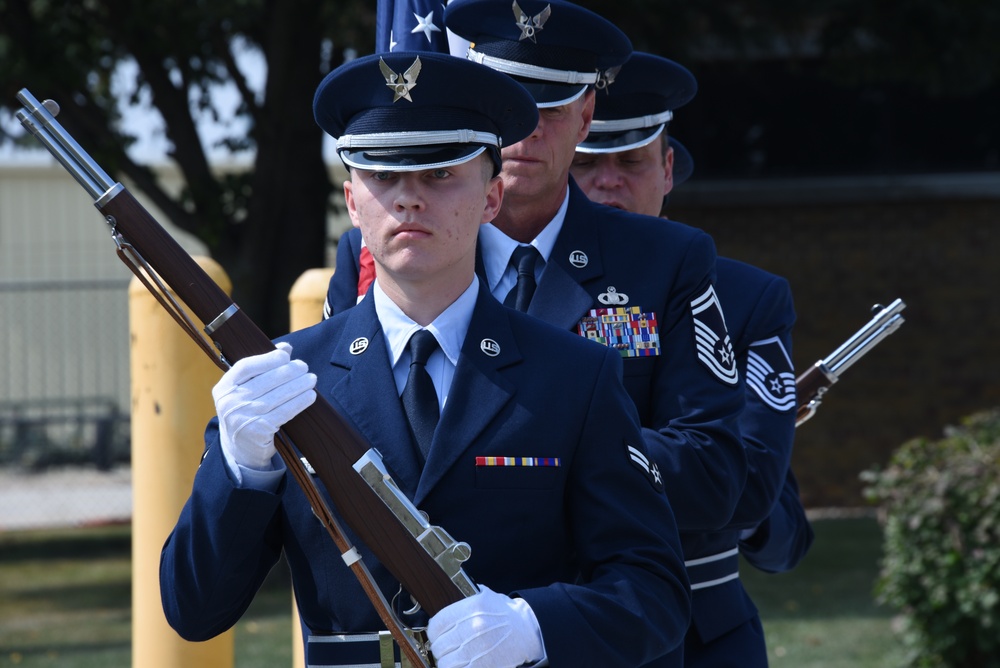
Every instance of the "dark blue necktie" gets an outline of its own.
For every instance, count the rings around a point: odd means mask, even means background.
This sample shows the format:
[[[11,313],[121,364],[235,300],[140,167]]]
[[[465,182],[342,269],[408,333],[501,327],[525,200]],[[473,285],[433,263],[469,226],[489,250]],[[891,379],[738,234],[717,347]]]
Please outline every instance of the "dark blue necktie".
[[[542,256],[533,245],[517,246],[511,255],[510,264],[517,270],[517,283],[510,291],[504,301],[505,305],[526,313],[536,287],[534,271],[537,260]]]
[[[439,409],[437,395],[431,378],[426,369],[426,363],[438,344],[433,334],[427,330],[418,330],[411,337],[408,343],[408,348],[410,355],[410,365],[407,381],[401,396],[402,403],[414,437],[425,460],[428,454],[433,436],[439,417]]]

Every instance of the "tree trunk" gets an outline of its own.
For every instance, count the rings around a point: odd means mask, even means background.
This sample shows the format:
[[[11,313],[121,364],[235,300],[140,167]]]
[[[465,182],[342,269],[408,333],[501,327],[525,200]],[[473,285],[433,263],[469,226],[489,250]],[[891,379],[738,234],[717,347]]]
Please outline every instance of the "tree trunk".
[[[237,257],[231,262],[220,259],[223,265],[229,267],[234,286],[234,298],[251,318],[272,338],[288,332],[288,293],[294,282],[306,269],[323,266],[325,259],[327,204],[332,187],[322,153],[322,131],[315,122],[312,110],[313,95],[320,80],[321,23],[314,3],[279,3],[273,3],[263,47],[268,57],[269,69],[260,125],[253,130],[258,143],[248,214]],[[310,17],[302,17],[303,11],[315,13]],[[226,255],[228,250],[220,247],[219,254]]]

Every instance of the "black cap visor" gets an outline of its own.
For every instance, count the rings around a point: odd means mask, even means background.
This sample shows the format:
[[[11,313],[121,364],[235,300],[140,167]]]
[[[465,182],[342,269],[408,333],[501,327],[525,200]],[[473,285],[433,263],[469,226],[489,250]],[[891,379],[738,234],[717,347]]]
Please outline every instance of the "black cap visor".
[[[615,132],[591,132],[584,141],[577,146],[577,150],[584,153],[613,153],[622,152],[646,146],[658,137],[665,128],[665,123],[651,127]]]
[[[500,172],[500,152],[494,147],[477,144],[444,144],[444,145],[341,149],[339,154],[343,162],[350,167],[372,171],[386,171],[401,172],[443,168],[462,164],[469,161],[488,150],[495,167],[494,175]]]
[[[583,95],[590,84],[568,84],[548,82],[520,77],[512,77],[517,81],[529,92],[539,108],[547,108],[556,107],[568,104]]]

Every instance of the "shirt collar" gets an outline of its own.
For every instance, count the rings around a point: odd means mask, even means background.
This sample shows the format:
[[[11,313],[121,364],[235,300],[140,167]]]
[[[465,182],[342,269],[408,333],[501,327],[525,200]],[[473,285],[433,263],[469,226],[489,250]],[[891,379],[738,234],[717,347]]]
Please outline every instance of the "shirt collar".
[[[472,281],[467,289],[426,327],[435,337],[441,350],[452,364],[456,364],[470,324],[478,293],[479,278],[474,275]],[[373,288],[374,305],[385,336],[390,357],[390,366],[395,367],[406,348],[409,338],[422,327],[407,316],[382,290],[376,277]]]
[[[482,256],[490,291],[494,291],[507,269],[512,253],[519,244],[490,222],[480,226],[479,239]],[[569,190],[568,187],[562,203],[553,218],[532,241],[531,243],[539,252],[546,263],[549,259],[557,238],[565,219],[569,200]]]

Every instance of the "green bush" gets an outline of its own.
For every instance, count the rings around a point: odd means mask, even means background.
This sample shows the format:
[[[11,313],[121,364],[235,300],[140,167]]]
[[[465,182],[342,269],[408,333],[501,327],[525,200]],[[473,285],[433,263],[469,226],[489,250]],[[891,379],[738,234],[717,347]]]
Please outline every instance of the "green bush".
[[[904,640],[911,652],[911,665],[947,667],[1000,667],[1000,409],[969,416],[961,426],[948,428],[941,440],[916,439],[901,445],[885,469],[862,472],[868,498],[879,504],[884,531],[884,551],[876,591],[879,601],[900,610]]]

